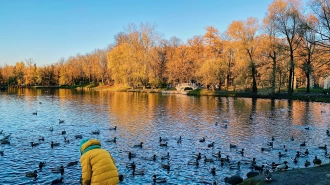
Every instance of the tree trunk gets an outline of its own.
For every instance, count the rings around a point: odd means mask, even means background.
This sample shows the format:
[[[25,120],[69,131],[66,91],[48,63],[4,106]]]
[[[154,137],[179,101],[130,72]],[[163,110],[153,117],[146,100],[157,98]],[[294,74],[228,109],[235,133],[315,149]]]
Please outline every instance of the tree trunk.
[[[272,94],[276,93],[275,92],[276,84],[276,62],[277,64],[276,57],[276,52],[274,52],[274,56],[272,57],[273,61],[273,63],[272,67],[273,67],[272,71],[272,75],[271,84]]]
[[[252,89],[253,93],[257,93],[257,89],[256,76],[256,70],[255,65],[252,61],[252,73],[253,83],[252,81],[253,85],[252,83]]]
[[[291,94],[293,93],[293,87],[292,89],[293,85],[293,61],[294,59],[293,52],[291,49],[290,54],[290,65],[289,76],[288,89],[288,93]]]

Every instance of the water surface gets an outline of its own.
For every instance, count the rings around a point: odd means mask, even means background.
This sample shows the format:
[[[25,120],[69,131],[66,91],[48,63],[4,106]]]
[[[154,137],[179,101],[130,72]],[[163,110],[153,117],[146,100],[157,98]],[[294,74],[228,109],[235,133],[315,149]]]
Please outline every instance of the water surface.
[[[274,162],[279,163],[287,160],[292,168],[303,168],[306,160],[312,161],[315,155],[322,159],[323,163],[328,163],[330,159],[324,157],[325,151],[317,147],[330,143],[326,131],[329,127],[330,113],[330,104],[295,101],[242,98],[227,98],[208,96],[199,97],[173,94],[130,93],[118,92],[119,93],[68,90],[28,89],[16,89],[0,93],[0,130],[5,130],[2,136],[12,133],[10,145],[2,145],[0,150],[4,150],[4,156],[0,157],[0,184],[48,184],[53,180],[60,177],[60,174],[51,173],[51,169],[80,159],[79,148],[80,139],[75,139],[75,135],[81,134],[86,138],[96,138],[100,140],[104,148],[110,151],[115,160],[120,174],[123,174],[125,179],[121,184],[152,184],[152,174],[167,178],[168,184],[198,184],[215,181],[219,184],[224,184],[223,177],[237,174],[246,179],[246,173],[251,171],[250,164],[242,164],[240,169],[229,169],[230,165],[256,157],[258,165]],[[64,180],[65,184],[78,184],[81,171],[79,162],[77,166],[65,167]],[[205,163],[201,159],[199,167],[186,164],[193,159],[192,154],[200,153],[204,156],[214,159],[214,163]],[[25,177],[25,172],[37,170],[39,161],[45,161],[46,165],[38,174],[37,180]],[[144,169],[145,176],[131,176],[131,169],[126,168],[126,164],[134,161],[137,165],[137,169]],[[225,163],[223,167],[212,154],[222,151],[222,156],[230,156],[231,164]],[[296,151],[304,152],[307,148],[311,153],[305,157],[300,157],[297,165],[289,159],[295,156]],[[261,147],[266,147],[274,136],[274,150],[261,152]],[[168,147],[159,146],[159,137],[166,138],[168,143]],[[283,145],[288,149],[286,157],[278,158],[278,152],[284,152]],[[161,164],[171,164],[170,172],[161,168]],[[138,157],[128,160],[128,151],[135,153]],[[50,148],[50,141],[59,142],[61,146]],[[117,137],[117,143],[110,143],[105,141]],[[161,156],[165,156],[169,151],[170,159],[161,160]],[[212,167],[216,168],[216,176],[209,173]],[[143,148],[133,148],[140,142],[144,143]],[[30,142],[40,142],[38,146],[32,148]],[[243,156],[235,151],[243,148],[245,152]],[[101,130],[99,135],[92,135],[93,130]],[[229,144],[236,144],[238,149],[230,149]],[[40,136],[45,137],[45,141],[37,141]],[[154,154],[158,157],[155,161],[150,160]],[[203,144],[199,141],[203,136],[206,140]],[[58,124],[59,119],[65,120],[64,124]],[[299,146],[305,140],[307,147]],[[116,125],[118,130],[108,130]],[[64,143],[64,136],[71,142]],[[176,143],[181,135],[182,143]],[[214,147],[206,146],[214,141]],[[49,131],[50,126],[54,128],[53,132]],[[38,115],[32,115],[36,110]],[[61,134],[65,129],[66,135]],[[227,128],[222,127],[227,124]]]

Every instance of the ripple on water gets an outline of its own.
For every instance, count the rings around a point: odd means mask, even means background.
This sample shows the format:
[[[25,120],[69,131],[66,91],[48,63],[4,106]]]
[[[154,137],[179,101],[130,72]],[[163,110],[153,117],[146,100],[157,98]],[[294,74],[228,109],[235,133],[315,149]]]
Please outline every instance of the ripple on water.
[[[270,100],[258,100],[253,104],[250,99],[210,97],[196,97],[169,95],[163,96],[156,94],[111,93],[100,96],[94,92],[76,95],[72,91],[60,91],[61,96],[57,96],[57,90],[54,95],[28,96],[20,96],[4,94],[0,94],[0,130],[3,129],[5,134],[12,133],[11,145],[1,145],[0,150],[4,151],[6,155],[0,157],[2,169],[0,173],[3,184],[17,182],[17,184],[48,184],[53,180],[59,178],[60,174],[52,173],[50,169],[65,165],[64,184],[78,184],[81,171],[80,164],[66,168],[68,162],[76,161],[80,159],[79,147],[80,139],[75,139],[75,135],[81,134],[85,138],[96,138],[100,140],[104,148],[110,151],[116,162],[119,172],[125,175],[125,180],[122,184],[146,184],[151,183],[153,174],[167,178],[170,184],[180,184],[184,183],[197,184],[216,181],[221,184],[224,177],[238,174],[245,178],[251,164],[242,163],[240,170],[228,168],[239,161],[251,160],[256,156],[258,165],[274,162],[279,163],[287,160],[290,166],[296,168],[302,168],[306,159],[312,161],[315,155],[319,156],[325,163],[330,160],[323,157],[325,151],[317,147],[329,142],[330,138],[324,132],[329,126],[330,111],[322,114],[320,110],[330,110],[329,104],[295,102],[289,103],[284,100],[277,100],[269,104]],[[188,161],[194,161],[192,155],[200,152],[204,156],[216,160],[210,164],[200,160],[199,166],[188,165]],[[38,168],[38,162],[47,162],[42,170],[38,172],[38,180],[25,177],[25,173]],[[126,168],[126,164],[133,161],[137,164],[137,168],[145,171],[145,176],[133,176],[131,169]],[[229,155],[232,163],[221,166],[220,161],[211,155],[218,152],[222,151],[222,156]],[[294,164],[290,158],[295,156],[296,151],[304,152],[307,147],[310,152],[309,156],[299,158],[298,164]],[[272,136],[275,137],[273,150],[261,152],[261,148],[266,147]],[[278,158],[278,151],[283,152],[283,144],[288,150],[287,157]],[[167,147],[159,147],[159,137],[166,138],[168,143]],[[135,153],[137,157],[128,160],[128,151]],[[172,165],[169,171],[162,168],[161,164],[168,164]],[[60,146],[52,148],[50,146],[51,141],[58,142]],[[117,137],[117,144],[104,141]],[[211,167],[216,167],[216,174],[212,175],[209,171]],[[100,135],[91,135],[92,130],[100,130]],[[170,159],[161,160],[161,156],[165,156],[169,151]],[[244,156],[235,151],[243,148],[245,149]],[[132,147],[140,142],[144,143],[142,148]],[[30,142],[39,142],[39,146],[31,147]],[[58,119],[65,119],[65,124],[58,124]],[[156,161],[148,160],[154,155],[158,156]],[[229,143],[236,144],[237,148],[229,148]],[[300,147],[301,141],[306,141],[306,147]],[[203,143],[198,141],[203,136],[207,140]],[[39,136],[45,137],[45,141],[38,141]],[[107,129],[116,125],[117,131]],[[248,119],[252,111],[254,116],[252,120]],[[36,109],[39,115],[31,115]],[[64,135],[70,142],[64,143]],[[176,143],[181,135],[182,143]],[[214,147],[206,146],[214,141]],[[227,128],[219,126],[224,124],[228,124]],[[303,129],[309,125],[310,130]],[[68,134],[62,135],[64,129]],[[291,141],[292,135],[296,140]],[[48,130],[52,126],[53,132]],[[214,122],[220,123],[217,127]]]

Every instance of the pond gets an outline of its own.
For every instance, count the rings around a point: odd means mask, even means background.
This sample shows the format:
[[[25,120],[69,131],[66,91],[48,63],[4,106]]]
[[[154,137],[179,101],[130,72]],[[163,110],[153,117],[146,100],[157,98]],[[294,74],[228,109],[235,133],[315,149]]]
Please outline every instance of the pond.
[[[241,98],[229,98],[209,96],[203,96],[199,97],[176,94],[141,93],[131,92],[106,92],[82,91],[63,89],[10,89],[5,92],[0,92],[0,130],[4,132],[0,135],[0,139],[11,133],[10,144],[2,144],[0,150],[5,152],[0,158],[0,184],[49,184],[53,180],[62,176],[57,173],[52,173],[51,169],[64,165],[65,171],[63,176],[65,184],[78,184],[81,172],[80,164],[67,167],[68,162],[79,161],[80,156],[79,149],[80,139],[76,139],[74,135],[81,135],[85,138],[96,138],[100,140],[104,148],[110,152],[114,158],[120,174],[124,174],[124,181],[119,184],[152,184],[152,176],[156,174],[167,179],[167,184],[207,184],[215,181],[219,184],[223,184],[224,177],[238,174],[245,179],[247,172],[251,171],[250,165],[243,162],[255,158],[259,166],[267,163],[288,161],[291,168],[303,168],[306,160],[312,161],[314,156],[318,156],[326,164],[330,160],[324,156],[325,150],[318,147],[329,143],[330,138],[326,133],[330,123],[330,104],[322,103],[280,100]],[[133,176],[131,169],[126,168],[126,164],[135,161],[137,169],[144,170],[145,176]],[[220,151],[223,156],[229,156],[231,163],[226,163],[222,166],[219,161],[212,155]],[[298,151],[303,152],[309,148],[309,155],[299,158],[297,164],[291,160]],[[198,167],[188,164],[189,161],[194,161],[193,154],[203,154]],[[25,177],[25,172],[38,170],[38,179]],[[270,148],[267,144],[273,139],[274,147],[269,151],[262,151],[261,148]],[[160,146],[159,137],[163,138],[168,143],[166,147]],[[229,168],[239,161],[243,161],[240,168]],[[136,154],[136,158],[128,159],[128,151]],[[38,167],[39,162],[47,162],[41,171]],[[204,162],[203,157],[212,158],[214,162]],[[163,169],[162,164],[170,164],[170,170]],[[61,144],[51,149],[51,141]],[[144,143],[142,148],[132,147],[140,142]],[[116,143],[105,142],[114,138],[118,138]],[[287,156],[279,158],[278,152],[286,153]],[[39,145],[32,147],[30,142],[38,142]],[[215,176],[210,171],[214,166],[216,170]],[[236,152],[244,148],[244,155]],[[168,152],[170,159],[162,159]],[[101,132],[97,135],[91,133],[97,130]],[[206,142],[198,142],[203,136]],[[152,160],[152,155],[156,155],[156,161]],[[306,146],[299,145],[306,140]],[[176,142],[181,135],[181,143]],[[39,141],[39,137],[44,137],[44,141]],[[230,144],[238,146],[230,149]],[[215,146],[208,147],[213,141]],[[109,130],[115,126],[118,130]],[[59,120],[66,120],[59,125]],[[65,143],[64,137],[70,141]],[[287,152],[283,151],[285,144]],[[53,126],[53,131],[48,130]],[[66,130],[66,134],[61,133]]]

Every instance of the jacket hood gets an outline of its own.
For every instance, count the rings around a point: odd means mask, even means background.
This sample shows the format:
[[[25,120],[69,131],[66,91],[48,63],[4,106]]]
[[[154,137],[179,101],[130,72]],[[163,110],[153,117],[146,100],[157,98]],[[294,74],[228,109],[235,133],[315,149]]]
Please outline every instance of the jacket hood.
[[[99,140],[95,139],[88,139],[87,138],[83,139],[80,143],[80,151],[81,155],[82,155],[88,151],[96,148],[101,148],[101,144]]]

